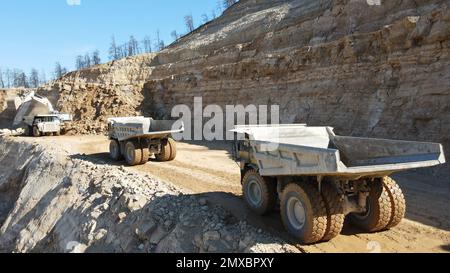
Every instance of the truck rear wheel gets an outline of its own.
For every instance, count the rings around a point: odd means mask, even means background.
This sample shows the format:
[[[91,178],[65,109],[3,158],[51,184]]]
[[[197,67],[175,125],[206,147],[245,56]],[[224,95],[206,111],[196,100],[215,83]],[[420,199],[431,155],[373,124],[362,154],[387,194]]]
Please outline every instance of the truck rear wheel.
[[[177,152],[176,142],[172,139],[170,137],[167,141],[167,143],[161,147],[161,153],[156,155],[156,159],[161,162],[173,161],[176,158]]]
[[[110,158],[113,160],[118,161],[122,159],[122,155],[119,141],[112,139],[114,140],[111,140],[109,148],[110,154]]]
[[[324,181],[322,184],[321,192],[325,205],[327,213],[327,226],[325,235],[321,241],[328,241],[338,236],[342,231],[345,219],[344,209],[343,205],[344,201],[344,194],[339,191],[335,184],[329,181]]]
[[[283,223],[287,230],[304,244],[311,244],[321,241],[325,235],[327,227],[327,211],[322,197],[318,190],[313,185],[306,183],[290,183],[283,191],[281,199],[281,215]]]
[[[141,150],[142,154],[142,158],[141,163],[142,165],[146,164],[149,160],[150,156],[150,151],[148,147],[146,148],[142,148]]]
[[[277,198],[276,193],[276,184],[274,181],[270,181],[270,178],[262,178],[256,170],[253,169],[246,172],[244,176],[242,181],[244,197],[250,209],[260,215],[264,215],[273,211],[276,205]]]
[[[391,201],[391,207],[392,209],[390,222],[385,229],[390,229],[395,227],[400,224],[405,216],[406,212],[406,201],[403,193],[396,181],[389,177],[384,177],[383,182],[385,190],[387,191]]]
[[[34,138],[35,137],[39,137],[41,136],[41,132],[39,130],[37,126],[33,126],[32,133]]]
[[[171,161],[175,160],[175,159],[177,155],[177,145],[176,141],[170,138],[168,140],[168,144],[170,147],[171,151],[171,155],[169,159],[169,161]]]
[[[359,227],[368,232],[375,232],[385,230],[391,221],[392,207],[389,192],[385,189],[383,181],[377,180],[369,183],[370,190],[366,205],[366,212],[358,214],[357,213],[353,213],[349,215],[351,222],[355,225]]]
[[[126,163],[130,166],[135,166],[141,164],[142,160],[142,150],[140,147],[136,147],[135,143],[131,142],[133,141],[128,141],[125,145],[125,154],[124,152]]]

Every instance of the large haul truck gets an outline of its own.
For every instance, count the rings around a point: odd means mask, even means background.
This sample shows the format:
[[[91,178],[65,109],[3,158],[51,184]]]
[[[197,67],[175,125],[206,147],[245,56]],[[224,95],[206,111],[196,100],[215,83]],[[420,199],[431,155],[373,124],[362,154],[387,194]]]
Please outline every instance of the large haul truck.
[[[376,232],[390,229],[398,225],[405,216],[406,204],[401,188],[389,175],[410,169],[429,167],[445,163],[442,144],[339,136],[329,127],[309,127],[305,125],[277,125],[275,126],[237,126],[234,130],[240,137],[236,144],[236,158],[240,162],[244,197],[249,207],[255,212],[262,215],[272,212],[279,205],[283,223],[287,230],[301,242],[307,244],[330,240],[340,234],[346,217],[354,224],[369,232]]]
[[[172,137],[173,134],[184,132],[184,124],[180,124],[175,121],[161,120],[153,120],[152,118],[138,117],[125,117],[123,118],[110,118],[108,121],[108,127],[110,143],[110,157],[114,160],[118,161],[124,158],[128,165],[132,166],[146,164],[151,156],[155,155],[156,159],[162,162],[175,160],[177,152],[176,143]]]

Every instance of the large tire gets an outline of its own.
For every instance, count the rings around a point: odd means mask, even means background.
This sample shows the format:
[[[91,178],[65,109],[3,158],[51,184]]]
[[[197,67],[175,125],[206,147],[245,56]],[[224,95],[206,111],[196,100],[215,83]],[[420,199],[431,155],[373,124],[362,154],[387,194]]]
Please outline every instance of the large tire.
[[[276,183],[269,178],[262,178],[256,170],[253,169],[246,172],[244,176],[242,181],[244,197],[249,208],[253,211],[260,215],[264,215],[270,213],[275,209],[276,205],[277,198],[276,191]]]
[[[171,154],[169,160],[170,161],[176,160],[175,159],[177,155],[177,145],[176,141],[170,138],[168,140],[168,145],[169,145],[171,150]]]
[[[161,149],[161,153],[156,155],[157,162],[158,161],[163,162],[172,161],[176,158],[177,152],[176,143],[173,139],[169,138],[167,141],[166,145],[162,145]]]
[[[403,193],[396,181],[389,177],[384,177],[383,182],[385,190],[387,191],[391,201],[391,209],[392,207],[390,223],[387,225],[386,229],[390,229],[395,227],[399,225],[404,218],[406,213],[406,201]]]
[[[128,141],[125,145],[125,152],[124,150],[125,159],[128,165],[131,166],[135,166],[141,164],[142,160],[142,151],[140,147],[137,147],[134,142],[130,141]]]
[[[33,127],[31,126],[26,126],[24,129],[24,134],[25,136],[29,136],[29,137],[33,136]]]
[[[111,159],[117,161],[121,160],[123,158],[122,153],[120,146],[120,142],[114,139],[112,140],[111,140],[109,148],[110,156]]]
[[[370,190],[369,195],[367,199],[367,208],[366,212],[361,214],[353,213],[349,215],[351,222],[355,225],[359,227],[368,232],[376,232],[380,231],[385,230],[391,221],[392,208],[391,201],[388,191],[386,191],[382,180],[377,180],[369,183]]]
[[[33,138],[34,137],[39,137],[41,136],[41,132],[39,130],[37,126],[33,126],[32,131]]]
[[[342,231],[345,219],[344,208],[343,206],[344,202],[344,194],[339,191],[335,184],[330,181],[324,181],[322,184],[322,190],[321,194],[324,201],[327,213],[327,228],[325,234],[322,241],[328,241],[338,236]]]
[[[147,163],[148,163],[150,156],[150,151],[148,147],[146,148],[142,147],[144,148],[141,148],[142,156],[141,164],[143,165]]]
[[[310,183],[299,183],[301,184],[290,183],[283,191],[281,199],[281,216],[284,225],[289,232],[304,244],[312,244],[321,241],[325,235],[327,227],[327,211],[322,197],[318,190]]]

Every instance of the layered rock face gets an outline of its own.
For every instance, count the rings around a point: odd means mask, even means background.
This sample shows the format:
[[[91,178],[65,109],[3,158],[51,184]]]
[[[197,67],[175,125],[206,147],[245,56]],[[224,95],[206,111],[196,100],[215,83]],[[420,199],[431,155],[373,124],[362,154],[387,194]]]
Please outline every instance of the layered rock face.
[[[232,105],[241,104],[280,105],[282,123],[300,122],[315,125],[333,126],[339,134],[442,142],[448,146],[450,141],[450,3],[442,0],[395,0],[389,1],[355,0],[294,0],[290,1],[244,0],[236,4],[216,20],[201,27],[160,53],[131,58],[70,74],[40,91],[54,94],[60,108],[74,112],[79,124],[84,126],[82,133],[91,129],[100,132],[106,116],[139,113],[161,117],[169,117],[173,106],[180,104],[192,105],[196,96],[202,97],[204,104]]]

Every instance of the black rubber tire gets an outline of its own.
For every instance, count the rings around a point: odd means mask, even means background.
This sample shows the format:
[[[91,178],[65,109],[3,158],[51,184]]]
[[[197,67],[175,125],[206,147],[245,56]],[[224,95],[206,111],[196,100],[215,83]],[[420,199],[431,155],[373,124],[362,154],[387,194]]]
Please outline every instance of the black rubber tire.
[[[327,227],[327,214],[325,204],[321,195],[316,187],[310,183],[291,183],[285,187],[282,194],[280,207],[281,211],[281,217],[286,230],[303,244],[311,244],[319,242],[324,238]],[[300,229],[296,229],[290,222],[288,216],[288,203],[291,198],[298,199],[303,205],[305,212],[305,223]]]
[[[376,232],[381,231],[386,229],[389,224],[391,220],[391,214],[392,210],[391,199],[389,195],[388,191],[386,191],[382,180],[376,180],[369,183],[370,191],[367,200],[368,212],[361,214],[357,214],[353,213],[349,215],[350,221],[356,226],[368,232]]]
[[[25,136],[29,136],[29,137],[33,136],[33,127],[31,126],[26,126],[25,129],[24,134]]]
[[[395,227],[399,225],[404,218],[406,213],[406,201],[403,193],[396,181],[389,177],[384,177],[383,182],[385,190],[387,191],[391,201],[391,207],[392,209],[390,222],[385,229],[390,229]]]
[[[342,231],[345,219],[344,208],[344,194],[340,192],[334,183],[329,181],[322,182],[321,194],[324,201],[327,213],[327,228],[324,236],[321,241],[327,241],[331,240],[339,235]]]
[[[33,126],[32,129],[32,133],[33,137],[41,137],[41,135],[42,135],[37,126]]]
[[[133,166],[140,165],[142,161],[142,151],[140,147],[136,147],[138,146],[132,141],[128,141],[125,145],[125,151],[124,153],[126,161],[129,166]]]
[[[161,147],[161,153],[156,155],[155,156],[158,162],[165,162],[172,161],[175,159],[177,154],[176,143],[173,139],[169,138],[167,141],[167,143]]]
[[[118,141],[114,139],[110,141],[109,150],[110,157],[112,160],[119,161],[123,159],[123,157],[119,141]]]
[[[260,175],[257,170],[251,169],[246,172],[242,180],[242,182],[244,197],[249,208],[256,213],[260,215],[265,215],[269,213],[274,211],[275,207],[276,207],[277,197],[276,183],[269,178],[265,178]],[[251,201],[251,198],[249,192],[249,186],[252,181],[258,183],[261,193],[261,201],[257,204]]]

